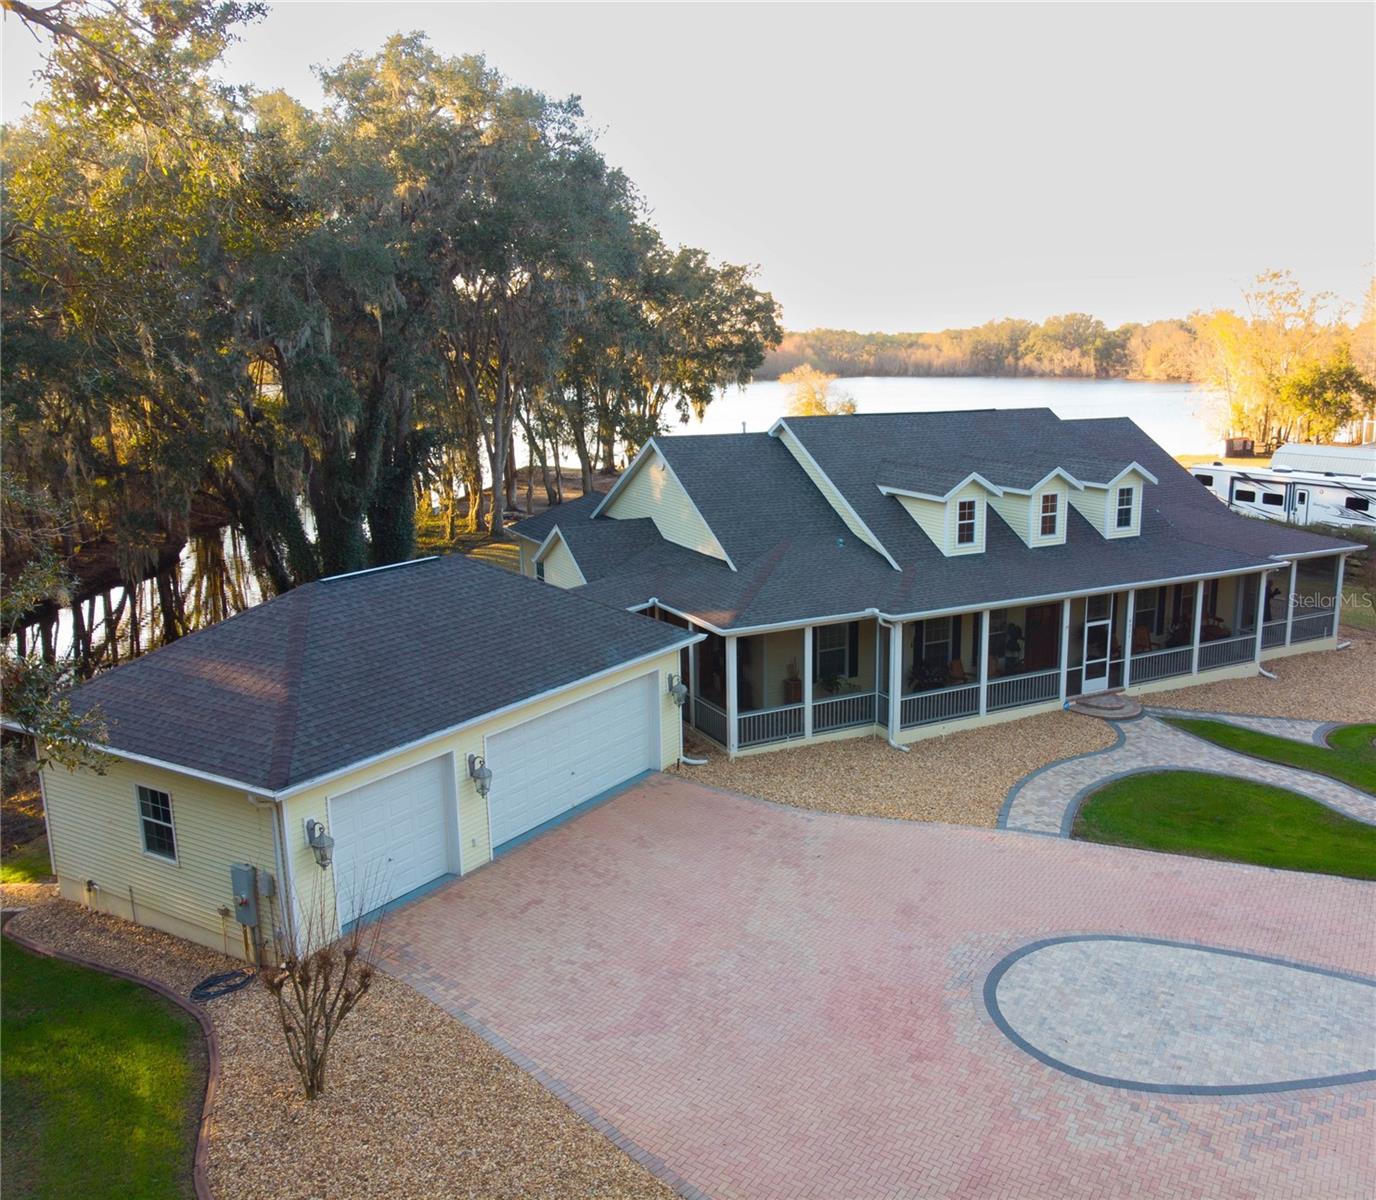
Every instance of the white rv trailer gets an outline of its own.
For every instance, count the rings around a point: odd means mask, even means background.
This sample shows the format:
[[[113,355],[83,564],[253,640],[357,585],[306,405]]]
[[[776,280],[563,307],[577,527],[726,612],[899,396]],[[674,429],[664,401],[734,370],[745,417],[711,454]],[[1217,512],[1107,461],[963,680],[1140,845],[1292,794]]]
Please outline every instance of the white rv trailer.
[[[1217,462],[1190,467],[1190,473],[1219,499],[1236,511],[1247,515],[1301,525],[1322,523],[1333,526],[1376,528],[1376,474],[1343,474],[1331,471],[1300,470],[1282,466],[1256,468],[1227,466]]]
[[[1272,456],[1270,464],[1272,468],[1289,468],[1293,470],[1369,477],[1376,474],[1376,442],[1352,445],[1319,445],[1286,442]]]

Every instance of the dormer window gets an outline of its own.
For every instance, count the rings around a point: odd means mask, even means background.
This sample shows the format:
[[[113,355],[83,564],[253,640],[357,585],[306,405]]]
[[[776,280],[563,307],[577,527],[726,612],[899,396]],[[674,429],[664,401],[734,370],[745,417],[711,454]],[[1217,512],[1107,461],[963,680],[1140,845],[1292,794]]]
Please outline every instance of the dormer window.
[[[1047,493],[1041,497],[1040,512],[1040,537],[1049,538],[1057,536],[1059,524],[1059,495],[1055,493]]]
[[[1120,530],[1130,529],[1133,523],[1135,500],[1135,487],[1125,486],[1117,489],[1116,514],[1116,528]]]
[[[958,502],[957,515],[957,545],[966,546],[975,544],[977,531],[977,500],[962,500]]]

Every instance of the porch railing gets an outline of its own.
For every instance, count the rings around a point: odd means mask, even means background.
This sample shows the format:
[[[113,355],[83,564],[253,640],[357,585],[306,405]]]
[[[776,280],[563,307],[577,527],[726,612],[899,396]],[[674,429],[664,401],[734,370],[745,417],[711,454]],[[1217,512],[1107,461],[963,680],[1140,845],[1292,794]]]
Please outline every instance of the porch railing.
[[[1333,631],[1334,615],[1331,611],[1308,616],[1292,618],[1290,642],[1295,643],[1330,636]]]
[[[876,710],[875,723],[883,726],[887,726],[889,717],[889,698],[887,693],[881,691],[876,694]]]
[[[987,711],[994,711],[1057,699],[1059,695],[1059,669],[1044,671],[997,679],[988,683]]]
[[[1131,661],[1131,679],[1134,685],[1183,674],[1190,674],[1192,667],[1193,651],[1191,646],[1169,648],[1133,655]]]
[[[1263,649],[1285,644],[1285,629],[1286,623],[1283,619],[1264,622],[1262,632],[1262,645]]]
[[[861,725],[873,724],[876,720],[875,692],[848,694],[813,702],[813,733],[821,733]]]
[[[920,693],[902,698],[900,727],[905,728],[977,715],[979,711],[979,683],[972,683]]]
[[[1255,656],[1255,635],[1248,635],[1206,642],[1200,646],[1199,667],[1201,671],[1249,661]]]
[[[694,726],[705,735],[722,746],[726,746],[728,738],[728,718],[725,711],[698,695],[694,700]]]
[[[738,744],[741,748],[802,737],[804,730],[804,705],[797,704],[739,714],[738,720]]]

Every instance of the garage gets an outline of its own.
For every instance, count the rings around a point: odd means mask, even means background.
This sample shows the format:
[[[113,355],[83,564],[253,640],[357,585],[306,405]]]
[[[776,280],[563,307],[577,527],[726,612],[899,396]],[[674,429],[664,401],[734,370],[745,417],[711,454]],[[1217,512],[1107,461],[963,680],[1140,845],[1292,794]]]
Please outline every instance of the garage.
[[[487,763],[493,773],[490,803],[491,836],[494,850],[642,772],[660,767],[657,675],[649,674],[597,693],[489,737],[486,743]]]
[[[457,869],[451,862],[452,829],[452,759],[447,754],[392,774],[367,785],[329,799],[329,827],[335,840],[334,865],[338,915],[341,925]]]

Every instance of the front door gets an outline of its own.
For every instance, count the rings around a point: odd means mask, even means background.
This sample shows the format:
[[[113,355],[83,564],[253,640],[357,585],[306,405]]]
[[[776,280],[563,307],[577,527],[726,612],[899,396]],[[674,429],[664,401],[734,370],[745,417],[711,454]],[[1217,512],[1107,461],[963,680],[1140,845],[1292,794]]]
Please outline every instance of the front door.
[[[1082,693],[1089,694],[1106,690],[1109,682],[1113,597],[1111,593],[1086,598],[1086,617],[1083,636],[1083,664]]]

